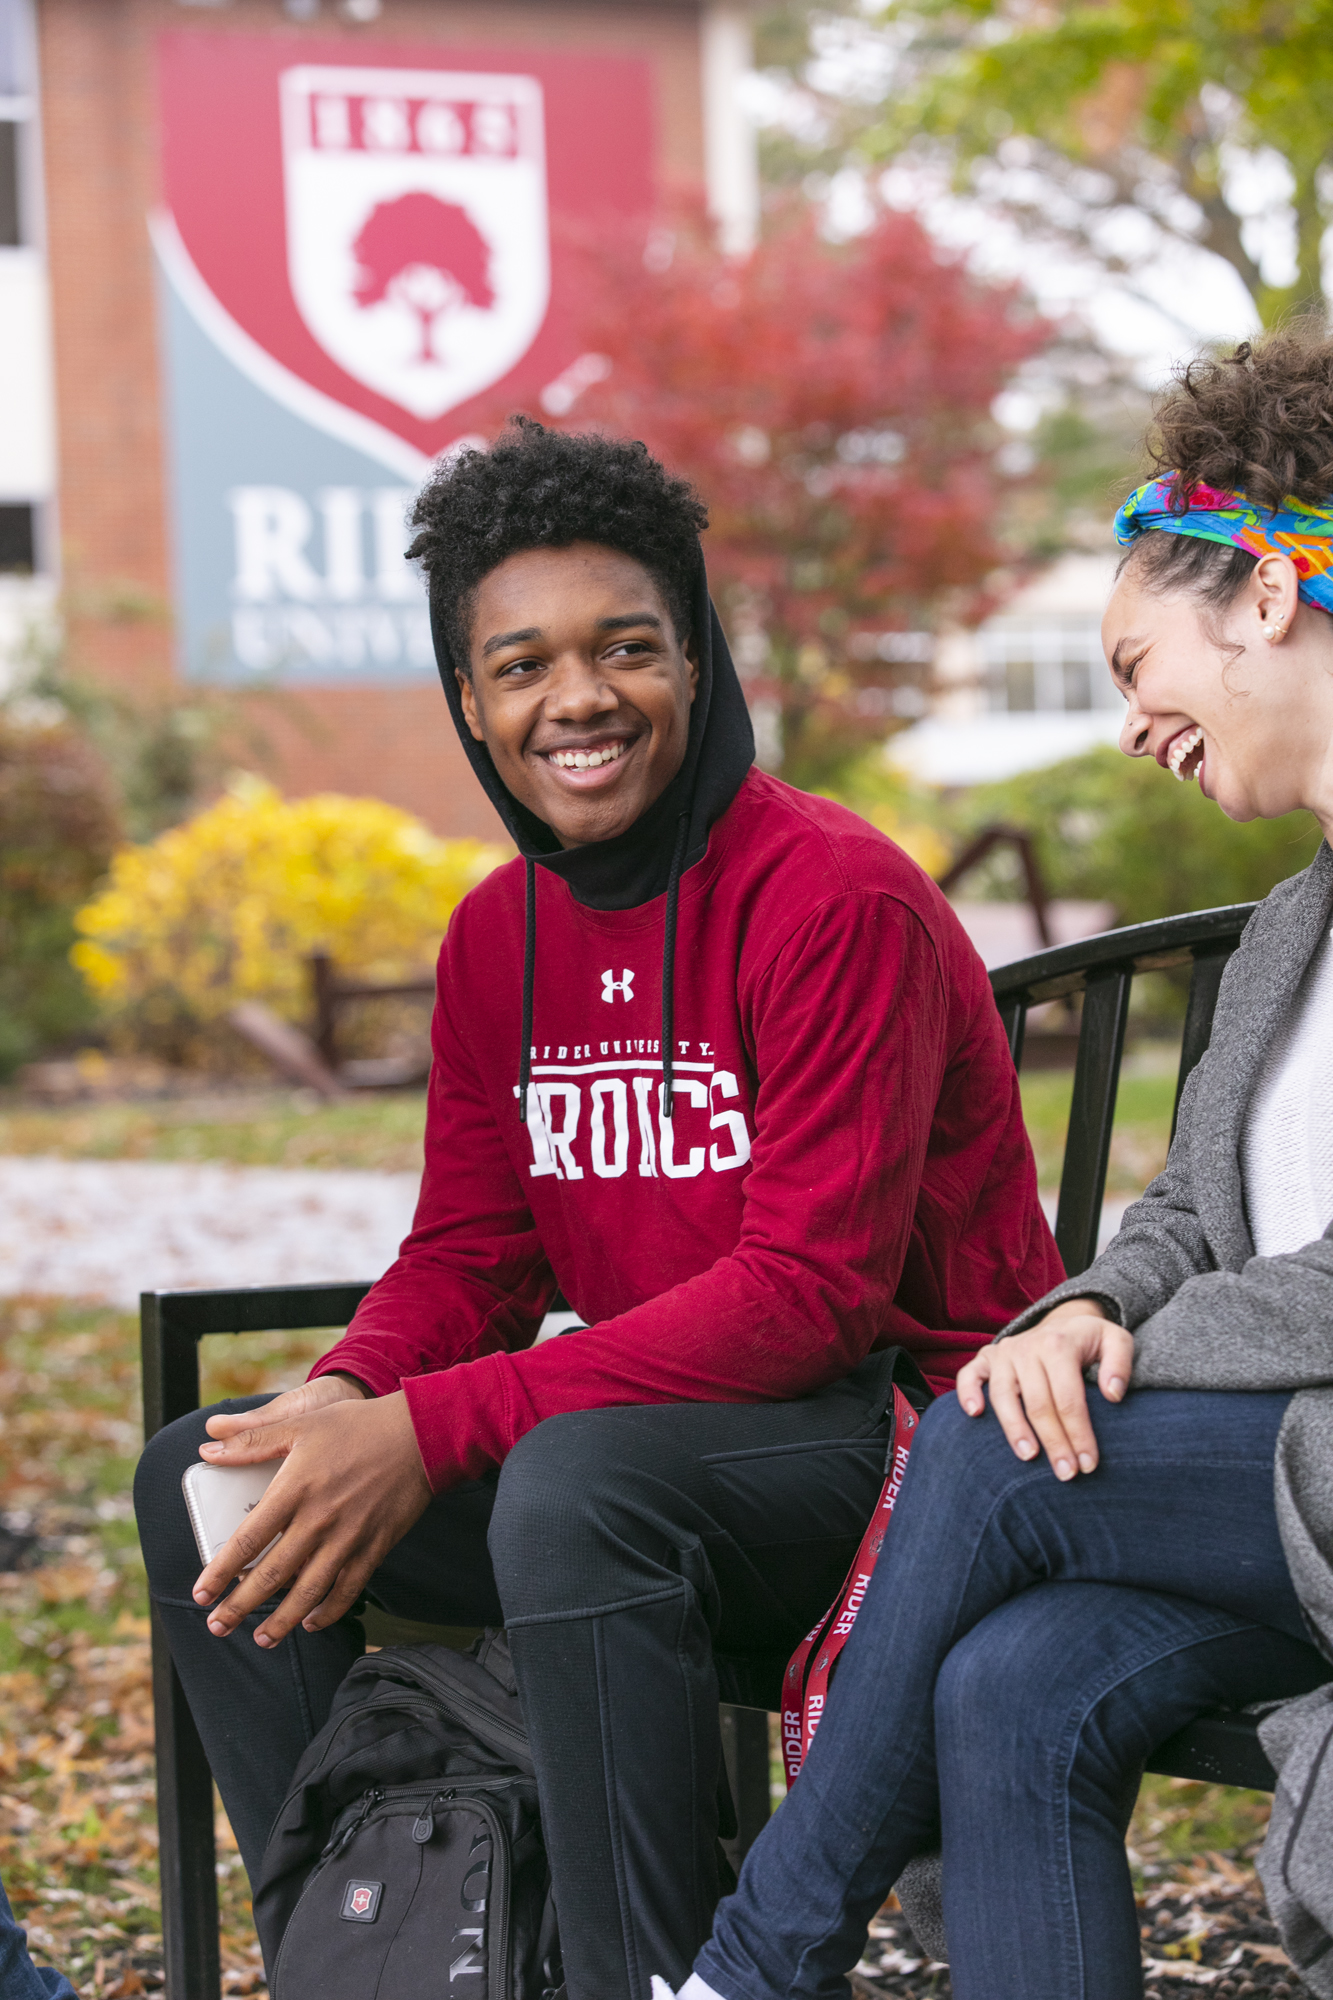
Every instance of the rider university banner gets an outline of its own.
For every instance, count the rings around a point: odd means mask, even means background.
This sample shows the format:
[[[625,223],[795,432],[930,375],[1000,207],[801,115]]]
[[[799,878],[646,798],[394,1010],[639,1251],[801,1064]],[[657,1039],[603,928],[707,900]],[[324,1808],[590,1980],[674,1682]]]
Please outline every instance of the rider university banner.
[[[187,677],[244,684],[390,682],[434,676],[423,593],[403,561],[405,510],[437,454],[476,434],[477,412],[504,403],[563,411],[587,370],[570,309],[575,275],[561,239],[650,208],[653,144],[648,65],[616,56],[253,35],[173,32],[159,43],[163,197],[150,223],[159,271],[181,667]]]

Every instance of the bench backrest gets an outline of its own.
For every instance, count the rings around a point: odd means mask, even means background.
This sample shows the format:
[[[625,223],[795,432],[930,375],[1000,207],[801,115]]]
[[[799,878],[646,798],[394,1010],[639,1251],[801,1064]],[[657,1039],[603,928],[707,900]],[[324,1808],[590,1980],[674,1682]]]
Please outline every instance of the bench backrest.
[[[151,1438],[160,1428],[199,1408],[200,1387],[198,1341],[207,1335],[345,1327],[370,1288],[369,1282],[306,1284],[192,1291],[141,1292],[141,1350],[145,1440]]]
[[[1118,929],[1051,949],[991,972],[991,983],[1016,1063],[1021,1067],[1027,1014],[1031,1006],[1080,994],[1082,1005],[1069,1124],[1059,1193],[1055,1238],[1067,1271],[1074,1276],[1095,1258],[1132,983],[1136,974],[1192,964],[1172,1123],[1173,1136],[1182,1086],[1208,1045],[1222,972],[1255,906],[1243,903]]]

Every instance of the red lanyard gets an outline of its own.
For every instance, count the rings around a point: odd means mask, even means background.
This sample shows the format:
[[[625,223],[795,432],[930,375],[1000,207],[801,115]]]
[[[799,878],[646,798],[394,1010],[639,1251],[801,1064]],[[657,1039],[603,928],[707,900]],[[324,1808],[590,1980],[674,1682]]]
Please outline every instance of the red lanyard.
[[[855,1624],[888,1529],[920,1418],[899,1386],[893,1389],[894,1419],[891,1466],[877,1504],[842,1589],[829,1610],[792,1655],[784,1675],[782,1705],[782,1751],[788,1789],[794,1784],[823,1713],[835,1664]]]

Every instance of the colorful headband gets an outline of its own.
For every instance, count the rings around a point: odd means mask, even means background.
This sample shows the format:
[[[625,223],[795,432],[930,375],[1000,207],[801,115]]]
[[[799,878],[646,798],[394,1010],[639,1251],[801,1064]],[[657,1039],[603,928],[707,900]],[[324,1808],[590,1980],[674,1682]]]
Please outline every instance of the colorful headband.
[[[1257,558],[1270,554],[1286,555],[1298,570],[1300,598],[1333,614],[1333,503],[1318,508],[1289,497],[1282,508],[1271,512],[1241,495],[1198,485],[1191,491],[1185,513],[1172,509],[1176,490],[1175,475],[1146,482],[1131,495],[1118,512],[1114,523],[1116,542],[1128,547],[1149,531],[1163,531],[1227,544],[1246,550]]]

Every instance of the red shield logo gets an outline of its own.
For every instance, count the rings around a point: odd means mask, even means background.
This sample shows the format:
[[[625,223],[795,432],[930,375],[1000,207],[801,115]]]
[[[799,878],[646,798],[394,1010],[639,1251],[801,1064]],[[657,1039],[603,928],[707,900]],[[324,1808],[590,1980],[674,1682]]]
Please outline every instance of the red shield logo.
[[[368,1887],[359,1886],[351,1892],[349,1899],[349,1905],[354,1914],[359,1916],[363,1915],[369,1910],[372,1900],[372,1892]]]
[[[549,295],[549,258],[542,90],[535,78],[516,75],[299,66],[280,76],[288,279],[301,317],[326,354],[356,380],[423,420],[436,419],[503,379],[532,344],[546,314]]]
[[[596,235],[599,222],[652,209],[652,110],[647,63],[591,50],[560,54],[520,43],[486,51],[431,44],[176,30],[160,38],[163,208],[153,228],[168,280],[217,347],[268,394],[307,421],[411,473],[506,402],[530,407],[580,354],[576,263],[562,244]]]

